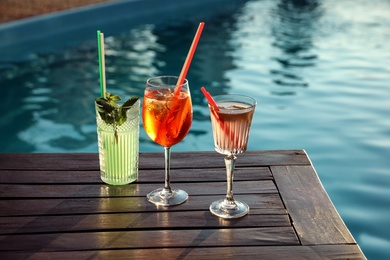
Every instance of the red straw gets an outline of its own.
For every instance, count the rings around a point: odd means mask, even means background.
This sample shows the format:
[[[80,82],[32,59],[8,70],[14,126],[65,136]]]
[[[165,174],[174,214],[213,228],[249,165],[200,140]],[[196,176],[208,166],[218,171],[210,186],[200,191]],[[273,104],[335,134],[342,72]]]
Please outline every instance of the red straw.
[[[236,143],[239,141],[235,138],[234,137],[234,133],[231,132],[231,130],[228,125],[224,126],[224,121],[221,120],[218,115],[217,111],[219,111],[219,108],[217,104],[213,98],[207,90],[203,87],[201,87],[201,90],[208,102],[214,109],[209,111],[214,114],[215,118],[216,117],[221,128],[224,129],[226,134],[229,134],[230,132],[230,136],[229,136],[232,142]]]
[[[216,103],[212,97],[208,91],[207,93],[207,91],[202,85],[201,90],[202,92],[208,101],[209,104],[214,107],[214,108],[217,112],[219,109]]]
[[[204,24],[204,22],[201,22],[198,27],[197,31],[194,38],[188,53],[184,64],[179,77],[176,85],[178,86],[175,92],[176,96],[177,95],[180,93],[182,86],[183,83],[188,71],[198,43],[203,30]]]

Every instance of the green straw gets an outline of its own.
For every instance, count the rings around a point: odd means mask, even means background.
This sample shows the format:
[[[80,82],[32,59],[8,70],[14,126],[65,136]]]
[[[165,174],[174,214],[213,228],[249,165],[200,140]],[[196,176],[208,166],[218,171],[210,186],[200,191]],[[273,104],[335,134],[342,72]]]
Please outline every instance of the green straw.
[[[100,84],[100,94],[102,98],[105,98],[106,86],[105,68],[104,47],[104,34],[102,33],[98,30],[97,32],[98,50],[99,64]]]

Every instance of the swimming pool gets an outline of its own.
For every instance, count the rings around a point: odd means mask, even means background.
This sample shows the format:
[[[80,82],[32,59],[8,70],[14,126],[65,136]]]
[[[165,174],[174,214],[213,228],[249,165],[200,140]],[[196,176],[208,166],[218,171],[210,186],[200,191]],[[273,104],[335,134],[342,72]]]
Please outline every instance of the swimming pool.
[[[253,123],[248,149],[306,149],[327,191],[346,224],[369,259],[390,259],[390,162],[390,90],[390,19],[387,15],[390,5],[387,0],[375,0],[368,2],[362,0],[284,1],[263,0],[224,2],[224,10],[220,8],[222,1],[204,1],[178,6],[172,0],[165,6],[156,5],[156,9],[146,11],[151,1],[127,1],[61,13],[0,26],[0,82],[3,98],[0,104],[0,133],[2,137],[0,152],[97,152],[96,129],[93,101],[99,94],[95,29],[100,29],[105,33],[108,89],[122,95],[142,95],[146,79],[154,75],[179,73],[198,23],[203,19],[206,25],[188,75],[194,107],[194,122],[190,133],[183,142],[173,147],[172,152],[213,150],[208,111],[199,87],[204,85],[214,95],[224,93],[242,93],[252,95],[258,102]],[[140,151],[163,151],[150,141],[141,127]]]

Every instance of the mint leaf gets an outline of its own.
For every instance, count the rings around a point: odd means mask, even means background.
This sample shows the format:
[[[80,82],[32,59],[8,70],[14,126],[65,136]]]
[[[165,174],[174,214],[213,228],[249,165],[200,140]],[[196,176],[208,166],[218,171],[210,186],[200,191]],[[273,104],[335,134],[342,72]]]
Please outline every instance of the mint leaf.
[[[133,96],[120,106],[119,110],[121,118],[124,119],[122,123],[118,124],[120,125],[122,124],[126,121],[127,117],[126,113],[130,108],[132,106],[138,101],[139,97],[137,96]]]
[[[95,99],[97,106],[97,110],[102,120],[107,124],[112,125],[114,129],[114,133],[116,141],[118,142],[117,127],[122,125],[126,122],[127,118],[126,112],[138,101],[139,97],[137,96],[133,96],[120,106],[116,105],[116,101],[122,100],[119,95],[114,95],[106,91],[105,98],[100,97]]]
[[[108,124],[112,124],[115,122],[115,118],[112,112],[117,108],[113,106],[104,99],[102,98],[98,98],[95,100],[97,104],[97,109],[100,116],[104,122]]]

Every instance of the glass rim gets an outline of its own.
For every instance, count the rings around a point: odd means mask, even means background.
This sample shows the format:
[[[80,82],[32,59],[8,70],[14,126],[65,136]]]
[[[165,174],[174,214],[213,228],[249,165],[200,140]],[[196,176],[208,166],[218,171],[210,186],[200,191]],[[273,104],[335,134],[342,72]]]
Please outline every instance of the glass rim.
[[[250,105],[253,107],[254,107],[257,105],[257,101],[253,98],[247,95],[231,93],[232,94],[228,93],[230,94],[222,94],[213,96],[213,98],[215,102],[226,101],[237,101],[238,98],[243,98],[251,101],[249,104]],[[225,100],[222,98],[226,97],[227,99]],[[218,100],[219,99],[221,100]]]
[[[166,83],[164,81],[160,81],[165,83],[164,84],[159,84],[151,82],[154,80],[161,79],[168,79],[166,78],[176,79],[176,82],[180,78],[177,76],[168,75],[164,75],[162,76],[158,76],[152,77],[147,79],[146,84],[156,88],[160,87],[173,86],[183,86],[188,85],[188,79],[187,81],[186,77],[181,85],[178,85],[175,83]]]
[[[125,106],[125,108],[134,109],[140,108],[140,104],[141,102],[139,98],[133,105],[129,106]],[[123,104],[127,101],[125,101],[123,102],[117,103],[118,106],[115,108],[118,108]],[[101,107],[103,106],[99,104],[95,101],[97,100],[94,101],[95,105],[95,106],[100,107]]]

